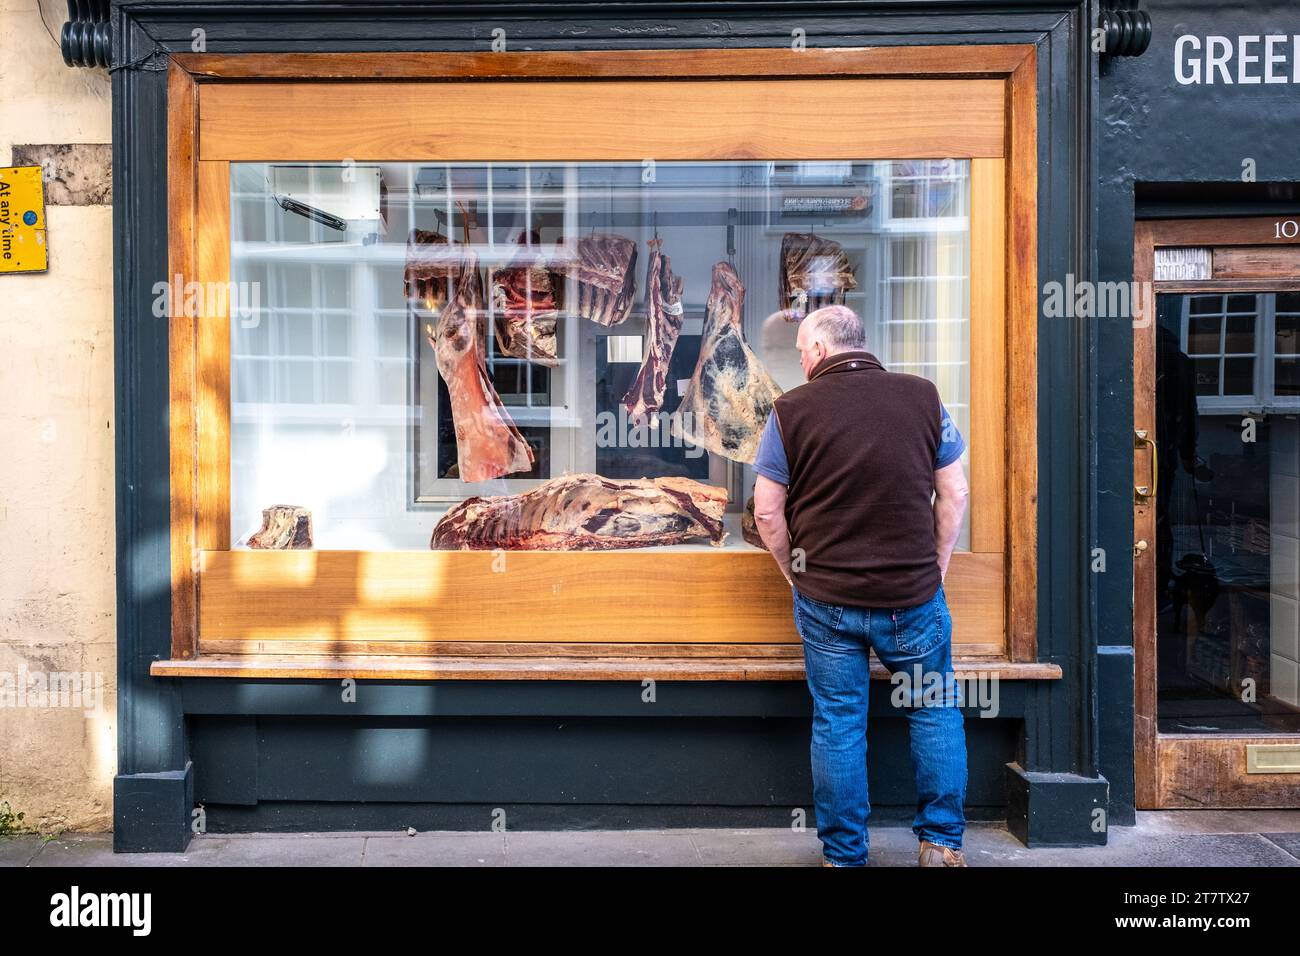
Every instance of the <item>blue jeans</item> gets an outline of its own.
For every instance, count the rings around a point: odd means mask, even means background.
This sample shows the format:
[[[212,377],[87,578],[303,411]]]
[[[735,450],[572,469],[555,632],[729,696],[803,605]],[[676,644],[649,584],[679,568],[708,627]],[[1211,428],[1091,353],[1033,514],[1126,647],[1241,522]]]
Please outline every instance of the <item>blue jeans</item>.
[[[870,812],[866,766],[869,671],[869,651],[873,649],[883,665],[894,675],[904,674],[908,680],[892,688],[891,700],[901,701],[908,721],[917,806],[912,828],[918,838],[959,850],[962,845],[967,768],[964,727],[951,659],[952,622],[942,585],[931,600],[913,607],[877,608],[823,604],[793,590],[794,618],[803,643],[807,681],[813,700],[811,759],[817,824],[825,858],[836,866],[864,866],[868,857],[867,818]]]

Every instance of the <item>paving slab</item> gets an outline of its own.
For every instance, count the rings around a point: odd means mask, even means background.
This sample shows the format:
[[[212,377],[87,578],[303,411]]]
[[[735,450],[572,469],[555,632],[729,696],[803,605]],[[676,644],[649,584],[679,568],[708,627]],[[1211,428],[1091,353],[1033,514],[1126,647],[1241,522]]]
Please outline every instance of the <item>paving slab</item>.
[[[237,834],[223,835],[220,848],[214,840],[210,852],[206,843],[197,851],[191,843],[190,855],[198,856],[197,865],[244,866],[291,866],[336,867],[362,866],[367,838],[349,833],[300,833],[286,837],[279,836],[271,837],[255,834]]]
[[[702,861],[690,835],[680,830],[636,831],[507,831],[505,835],[506,863],[511,866],[698,866]]]
[[[497,832],[468,833],[461,831],[435,831],[412,836],[387,834],[368,837],[365,845],[364,866],[501,866],[506,864],[506,834]]]
[[[36,835],[16,835],[0,837],[0,867],[24,867],[40,852],[44,841],[43,837]]]
[[[185,853],[113,853],[112,833],[96,834],[66,834],[46,844],[30,863],[31,867],[123,867],[146,866],[179,867],[198,865],[223,865],[219,862],[225,841],[208,837],[195,837]]]
[[[1300,832],[1300,810],[1278,809],[1238,810],[1210,809],[1142,811],[1137,814],[1137,830],[1142,832],[1179,833],[1229,833]]]
[[[820,865],[821,845],[814,830],[760,829],[700,829],[687,831],[701,864],[711,866]]]
[[[1294,832],[1284,833],[1266,833],[1260,834],[1266,839],[1271,841],[1290,854],[1300,860],[1300,833]]]
[[[1101,847],[1026,848],[1018,844],[1009,848],[967,847],[966,855],[968,866],[1062,866],[1171,867],[1266,866],[1298,866],[1300,861],[1272,842],[1257,834],[1163,834],[1157,839],[1124,832],[1126,828],[1111,828],[1108,845]]]

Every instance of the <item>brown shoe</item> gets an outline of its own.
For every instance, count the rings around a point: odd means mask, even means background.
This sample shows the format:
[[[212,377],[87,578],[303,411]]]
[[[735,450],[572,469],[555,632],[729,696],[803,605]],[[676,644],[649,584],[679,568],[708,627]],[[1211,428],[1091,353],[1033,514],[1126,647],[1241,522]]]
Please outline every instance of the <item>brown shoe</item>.
[[[945,866],[966,867],[967,865],[962,851],[935,844],[927,840],[921,840],[918,858],[918,866]]]

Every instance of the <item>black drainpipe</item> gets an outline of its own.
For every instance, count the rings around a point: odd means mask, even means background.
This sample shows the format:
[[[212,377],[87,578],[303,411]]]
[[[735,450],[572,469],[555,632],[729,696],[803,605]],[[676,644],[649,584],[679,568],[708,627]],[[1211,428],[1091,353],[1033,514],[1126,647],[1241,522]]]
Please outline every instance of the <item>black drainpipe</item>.
[[[1111,57],[1134,57],[1142,55],[1148,47],[1152,37],[1152,22],[1148,13],[1139,9],[1141,0],[1102,0],[1097,27],[1104,32],[1105,42],[1103,55]]]
[[[65,64],[71,67],[109,67],[111,60],[111,28],[109,20],[110,0],[68,0],[68,22],[62,26],[60,45]]]

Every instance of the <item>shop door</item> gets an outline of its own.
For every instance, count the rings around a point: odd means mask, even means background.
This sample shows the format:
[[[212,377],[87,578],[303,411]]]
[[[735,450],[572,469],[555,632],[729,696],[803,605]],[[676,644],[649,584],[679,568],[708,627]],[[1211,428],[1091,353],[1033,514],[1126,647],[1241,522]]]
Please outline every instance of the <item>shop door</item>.
[[[1135,233],[1135,309],[1134,512],[1137,804],[1139,808],[1300,807],[1300,645],[1297,511],[1300,494],[1300,223],[1293,219],[1139,221]]]

